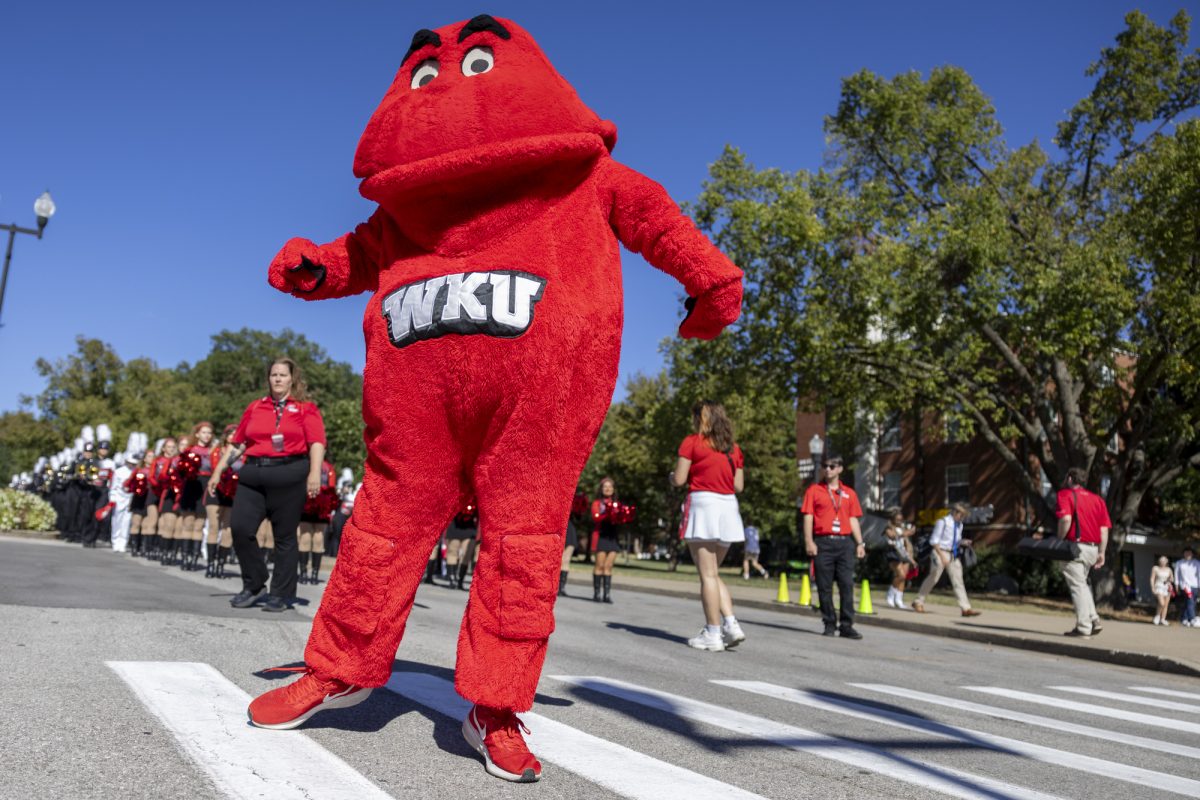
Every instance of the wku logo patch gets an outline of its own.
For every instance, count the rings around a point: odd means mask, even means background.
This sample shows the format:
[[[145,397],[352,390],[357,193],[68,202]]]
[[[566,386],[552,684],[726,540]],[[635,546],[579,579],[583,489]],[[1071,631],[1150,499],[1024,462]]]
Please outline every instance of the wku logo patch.
[[[547,280],[522,271],[500,270],[454,274],[431,278],[402,286],[388,293],[382,300],[382,313],[387,323],[390,341],[397,347],[450,334],[482,334],[505,338],[517,337],[526,331],[532,322],[534,305],[541,299]]]

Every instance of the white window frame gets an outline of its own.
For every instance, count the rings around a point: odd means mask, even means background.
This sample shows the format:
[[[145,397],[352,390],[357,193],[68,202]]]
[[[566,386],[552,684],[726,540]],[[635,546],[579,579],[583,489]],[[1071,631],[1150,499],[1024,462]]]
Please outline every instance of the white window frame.
[[[881,493],[882,503],[882,508],[885,509],[902,506],[902,472],[897,470],[886,473],[883,477]],[[889,486],[889,478],[895,483],[894,487]]]
[[[958,501],[970,504],[970,469],[969,464],[949,464],[945,469],[946,502],[947,506]],[[957,492],[952,495],[952,488],[961,489],[964,496],[960,497],[955,496]]]

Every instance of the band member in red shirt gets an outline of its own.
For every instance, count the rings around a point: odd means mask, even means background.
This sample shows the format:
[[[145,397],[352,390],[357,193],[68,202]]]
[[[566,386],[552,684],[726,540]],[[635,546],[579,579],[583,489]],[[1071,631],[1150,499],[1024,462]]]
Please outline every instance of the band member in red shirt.
[[[839,481],[843,466],[842,458],[828,455],[823,461],[823,480],[809,486],[802,502],[803,532],[807,554],[814,559],[819,600],[824,624],[824,635],[833,636],[838,631],[843,638],[861,639],[862,635],[854,628],[854,575],[856,560],[866,556],[859,520],[863,514],[856,493]],[[833,605],[832,586],[837,581],[840,598],[840,621]]]
[[[1062,574],[1069,588],[1077,618],[1075,627],[1064,635],[1075,637],[1090,637],[1100,632],[1101,628],[1088,578],[1090,571],[1099,569],[1104,565],[1109,533],[1112,525],[1105,500],[1084,487],[1088,474],[1081,468],[1069,468],[1064,487],[1058,492],[1056,515],[1058,519],[1057,537],[1077,542],[1079,557],[1061,563]]]
[[[306,388],[295,362],[286,357],[274,360],[268,371],[269,394],[249,404],[209,483],[209,491],[216,491],[221,473],[230,462],[245,456],[232,509],[233,540],[243,578],[243,590],[230,601],[235,608],[252,607],[267,587],[268,569],[255,537],[262,520],[270,518],[275,544],[274,570],[263,610],[278,612],[286,610],[296,595],[298,559],[297,529],[307,496],[315,498],[321,487],[321,467],[325,452],[325,429],[318,406],[307,400]]]

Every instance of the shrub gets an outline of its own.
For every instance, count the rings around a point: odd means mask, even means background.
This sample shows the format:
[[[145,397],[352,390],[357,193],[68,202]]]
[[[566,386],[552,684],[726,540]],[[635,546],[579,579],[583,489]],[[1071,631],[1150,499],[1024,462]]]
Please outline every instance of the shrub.
[[[0,489],[0,531],[24,530],[43,531],[53,530],[57,512],[45,501],[32,493],[10,489]]]

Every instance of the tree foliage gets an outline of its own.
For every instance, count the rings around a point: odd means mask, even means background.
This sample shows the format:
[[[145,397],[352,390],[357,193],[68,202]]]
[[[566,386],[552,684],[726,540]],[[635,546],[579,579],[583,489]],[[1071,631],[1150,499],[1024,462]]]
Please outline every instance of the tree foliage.
[[[987,440],[1040,513],[1050,515],[1038,470],[1057,486],[1070,466],[1088,469],[1091,486],[1109,485],[1107,500],[1119,529],[1128,529],[1144,499],[1200,463],[1200,378],[1195,367],[1200,349],[1200,121],[1190,118],[1200,101],[1200,56],[1187,48],[1190,19],[1182,11],[1164,28],[1137,11],[1125,17],[1126,28],[1087,71],[1095,80],[1091,93],[1068,111],[1050,152],[1036,142],[1010,147],[991,103],[963,70],[950,66],[886,78],[864,70],[844,80],[838,108],[825,122],[831,146],[825,170],[794,173],[755,169],[739,151],[729,147],[714,167],[694,210],[697,220],[747,273],[748,289],[742,318],[732,335],[733,371],[758,375],[758,382],[788,387],[799,404],[833,409],[847,424],[864,413],[929,408]]]
[[[286,329],[278,333],[244,329],[214,334],[210,354],[193,365],[164,368],[143,357],[123,361],[110,345],[94,338],[77,337],[75,352],[57,361],[38,360],[35,367],[47,383],[40,394],[22,400],[37,410],[37,415],[25,410],[0,414],[0,464],[9,474],[30,469],[38,456],[55,452],[72,443],[84,425],[108,424],[113,431],[115,449],[122,449],[130,431],[145,431],[151,440],[188,433],[199,420],[212,421],[219,431],[225,424],[236,424],[250,401],[267,393],[266,376],[271,360],[284,355],[296,361],[325,420],[329,451],[336,464],[358,470],[365,457],[361,416],[361,379],[348,364],[330,359],[325,350],[302,335]]]

